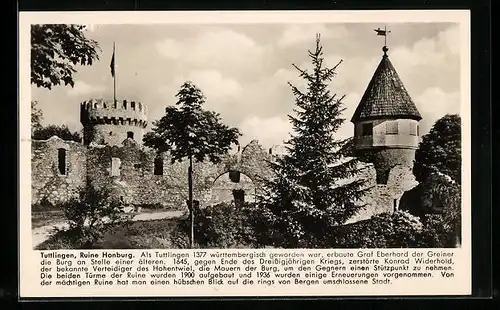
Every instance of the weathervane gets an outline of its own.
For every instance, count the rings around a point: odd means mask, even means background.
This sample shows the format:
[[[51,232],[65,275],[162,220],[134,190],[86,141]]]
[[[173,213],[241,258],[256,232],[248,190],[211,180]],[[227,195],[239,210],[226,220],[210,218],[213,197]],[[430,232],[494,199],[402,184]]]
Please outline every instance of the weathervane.
[[[385,25],[384,28],[385,29],[379,29],[381,28],[375,29],[373,30],[377,32],[377,35],[381,35],[384,36],[384,48],[383,46],[384,55],[386,55],[387,50],[388,50],[386,41],[387,39],[387,34],[391,32],[390,30],[388,31]]]

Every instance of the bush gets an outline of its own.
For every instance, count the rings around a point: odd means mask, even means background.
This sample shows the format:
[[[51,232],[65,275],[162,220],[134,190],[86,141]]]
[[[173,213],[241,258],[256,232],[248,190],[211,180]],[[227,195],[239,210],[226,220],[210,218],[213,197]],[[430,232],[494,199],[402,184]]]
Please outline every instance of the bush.
[[[74,244],[74,248],[86,248],[90,247],[103,237],[106,232],[112,227],[114,223],[121,222],[128,220],[131,216],[124,212],[124,207],[118,200],[111,198],[109,190],[105,189],[98,190],[92,186],[88,186],[85,190],[81,192],[79,198],[73,198],[62,206],[64,216],[70,227],[61,235],[68,235],[62,239]]]
[[[267,222],[262,211],[255,204],[245,203],[238,207],[233,203],[222,203],[217,205],[207,207],[203,209],[195,208],[195,219],[194,234],[196,246],[202,248],[252,248],[261,247],[270,243],[270,239]],[[180,247],[189,247],[185,236],[189,236],[190,230],[190,223],[189,218],[186,213],[185,220],[181,220],[176,231],[172,237],[175,243]]]
[[[342,248],[395,248],[418,247],[420,240],[420,236],[423,226],[418,217],[416,217],[406,212],[399,211],[392,214],[386,213],[376,215],[367,220],[351,224],[335,227],[332,243],[335,247]]]
[[[460,232],[456,232],[456,227],[446,219],[446,217],[440,214],[429,214],[424,216],[423,220],[424,228],[421,234],[421,242],[422,246],[432,248],[452,248],[456,247],[461,243]]]

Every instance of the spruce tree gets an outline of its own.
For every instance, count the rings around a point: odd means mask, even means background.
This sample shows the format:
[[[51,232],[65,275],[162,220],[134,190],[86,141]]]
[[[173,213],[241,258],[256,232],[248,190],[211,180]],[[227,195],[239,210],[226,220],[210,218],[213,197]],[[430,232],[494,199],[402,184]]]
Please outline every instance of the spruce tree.
[[[356,159],[348,157],[346,145],[348,140],[334,138],[334,134],[346,120],[340,116],[345,109],[342,101],[344,96],[339,98],[330,92],[328,84],[336,74],[336,70],[342,61],[332,68],[324,67],[323,49],[320,42],[320,36],[316,35],[316,49],[308,52],[313,66],[312,73],[293,65],[307,82],[306,93],[289,83],[295,98],[294,115],[288,115],[294,129],[291,137],[285,144],[287,152],[270,165],[274,173],[274,178],[266,183],[263,202],[271,212],[275,231],[280,237],[276,245],[286,247],[322,247],[331,245],[332,239],[331,231],[334,226],[343,224],[359,210],[360,205],[355,202],[363,195],[363,181],[351,178],[356,174]]]

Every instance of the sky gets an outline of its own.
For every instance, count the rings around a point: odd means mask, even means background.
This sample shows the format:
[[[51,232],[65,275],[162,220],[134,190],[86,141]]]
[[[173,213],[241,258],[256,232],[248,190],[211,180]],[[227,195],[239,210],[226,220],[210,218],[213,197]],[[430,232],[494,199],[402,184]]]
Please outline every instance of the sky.
[[[176,104],[175,95],[184,81],[191,81],[200,88],[206,97],[205,109],[217,111],[225,124],[239,128],[243,135],[240,139],[241,146],[255,139],[266,148],[281,144],[288,139],[292,128],[287,117],[294,107],[294,99],[288,81],[304,90],[305,84],[292,64],[304,69],[311,68],[308,49],[314,49],[316,32],[320,34],[326,66],[332,67],[342,60],[329,89],[338,96],[344,95],[344,125],[335,133],[340,139],[353,135],[353,125],[350,120],[383,54],[384,37],[376,35],[373,29],[386,26],[391,32],[387,35],[388,56],[423,118],[420,124],[420,134],[426,134],[436,120],[448,113],[460,113],[460,40],[459,25],[451,23],[404,23],[387,25],[363,23],[327,24],[222,24],[88,25],[85,31],[86,36],[98,42],[100,60],[91,66],[76,66],[75,86],[57,86],[49,90],[32,86],[32,100],[38,101],[44,115],[43,124],[64,124],[74,131],[82,129],[79,119],[79,102],[93,98],[102,98],[113,101],[113,81],[110,70],[110,62],[115,41],[117,99],[140,101],[148,106],[148,131],[153,121],[162,117],[166,106]]]

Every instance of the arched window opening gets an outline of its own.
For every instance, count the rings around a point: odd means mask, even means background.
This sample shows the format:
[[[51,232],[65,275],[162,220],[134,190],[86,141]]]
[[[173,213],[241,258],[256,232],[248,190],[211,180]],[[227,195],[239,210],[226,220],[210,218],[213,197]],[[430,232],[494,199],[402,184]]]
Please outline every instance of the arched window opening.
[[[159,156],[155,158],[154,163],[154,175],[163,175],[163,158]]]
[[[132,131],[128,131],[127,134],[127,138],[134,139],[134,133]]]
[[[62,175],[66,175],[66,150],[62,148],[60,149],[58,149],[58,165],[59,173]]]

